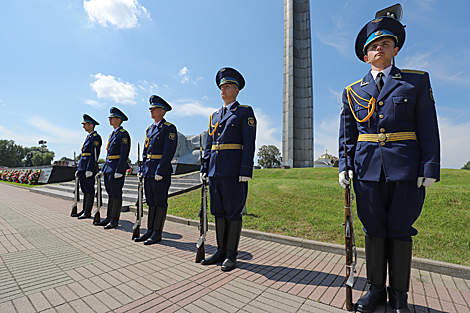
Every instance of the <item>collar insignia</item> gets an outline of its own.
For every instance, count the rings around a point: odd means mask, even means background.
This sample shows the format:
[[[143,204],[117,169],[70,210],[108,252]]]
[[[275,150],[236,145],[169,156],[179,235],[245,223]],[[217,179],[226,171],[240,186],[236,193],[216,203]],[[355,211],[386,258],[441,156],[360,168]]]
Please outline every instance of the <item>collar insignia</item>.
[[[369,82],[367,82],[361,81],[361,87],[363,87],[369,84]]]
[[[393,77],[392,75],[392,78],[397,79],[402,79],[402,77],[400,73],[396,73]]]

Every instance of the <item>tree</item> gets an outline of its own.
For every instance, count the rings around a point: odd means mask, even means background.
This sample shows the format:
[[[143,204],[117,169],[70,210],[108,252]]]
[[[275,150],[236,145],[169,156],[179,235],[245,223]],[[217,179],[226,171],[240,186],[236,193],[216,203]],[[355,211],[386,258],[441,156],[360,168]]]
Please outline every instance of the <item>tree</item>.
[[[470,170],[470,161],[469,161],[461,168],[463,169]]]
[[[276,146],[272,145],[263,145],[262,147],[258,149],[258,154],[257,152],[258,159],[258,163],[261,167],[266,168],[271,168],[278,167],[282,164],[281,163],[282,160],[280,152]]]
[[[17,144],[12,140],[0,140],[0,166],[14,167],[23,166],[23,159],[25,155],[25,150],[22,146]]]

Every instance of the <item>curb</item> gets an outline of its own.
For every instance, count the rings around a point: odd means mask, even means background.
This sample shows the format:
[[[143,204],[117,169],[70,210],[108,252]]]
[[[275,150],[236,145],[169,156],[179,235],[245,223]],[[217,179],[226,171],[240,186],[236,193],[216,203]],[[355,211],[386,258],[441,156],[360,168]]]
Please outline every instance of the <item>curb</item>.
[[[242,235],[249,238],[268,241],[310,249],[342,255],[345,255],[345,248],[343,245],[328,243],[288,236],[268,233],[246,229],[242,229]],[[412,257],[412,268],[460,278],[470,280],[470,266],[466,266],[416,257]],[[198,226],[200,221],[175,216],[168,214],[166,220],[191,226]],[[365,258],[365,248],[357,248],[357,258]],[[209,223],[209,230],[215,230],[215,223]],[[131,212],[133,209],[131,206]]]

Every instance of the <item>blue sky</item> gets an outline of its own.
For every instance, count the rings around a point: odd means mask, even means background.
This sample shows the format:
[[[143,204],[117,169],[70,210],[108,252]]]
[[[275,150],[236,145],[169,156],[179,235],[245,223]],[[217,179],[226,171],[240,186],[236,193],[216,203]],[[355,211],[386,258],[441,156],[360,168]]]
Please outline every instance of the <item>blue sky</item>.
[[[11,139],[24,146],[37,145],[38,140],[46,140],[50,149],[56,152],[56,159],[78,153],[86,135],[81,125],[83,113],[89,114],[101,123],[97,130],[105,141],[112,129],[108,122],[109,108],[115,105],[128,115],[129,121],[123,124],[132,137],[131,160],[137,159],[137,142],[143,143],[145,128],[152,123],[148,109],[150,95],[156,94],[167,100],[174,108],[166,116],[184,135],[195,135],[207,128],[209,114],[223,105],[215,82],[215,74],[222,67],[229,66],[237,69],[244,75],[247,84],[238,97],[239,102],[253,106],[258,120],[257,146],[274,143],[281,150],[282,136],[283,16],[284,0],[241,0],[235,1],[197,0],[42,0],[3,1],[0,5],[0,139]],[[439,121],[442,147],[442,167],[459,168],[470,159],[470,110],[467,95],[470,91],[470,24],[468,17],[470,2],[427,0],[402,1],[407,35],[404,47],[395,60],[399,68],[418,69],[430,72]],[[374,17],[376,11],[396,3],[388,1],[355,0],[351,1],[311,1],[311,24],[313,48],[315,159],[326,151],[337,156],[337,138],[342,88],[364,76],[370,67],[357,59],[354,53],[354,41],[359,30]]]

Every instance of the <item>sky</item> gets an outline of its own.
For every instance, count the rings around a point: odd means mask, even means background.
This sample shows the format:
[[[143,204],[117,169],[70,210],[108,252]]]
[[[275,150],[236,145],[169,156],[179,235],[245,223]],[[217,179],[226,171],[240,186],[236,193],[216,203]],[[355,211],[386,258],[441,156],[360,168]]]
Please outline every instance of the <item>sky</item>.
[[[12,140],[23,146],[38,146],[38,140],[46,140],[48,148],[56,153],[55,160],[78,153],[86,136],[81,124],[83,114],[89,114],[101,123],[96,128],[105,142],[112,130],[108,120],[109,109],[114,106],[122,110],[130,119],[122,125],[130,133],[132,140],[131,160],[137,160],[137,142],[144,143],[145,129],[153,122],[148,109],[150,95],[159,95],[172,105],[173,109],[164,116],[184,135],[196,135],[207,129],[210,114],[223,105],[214,77],[220,68],[228,66],[240,70],[247,84],[238,97],[239,103],[253,106],[258,122],[256,146],[275,145],[281,150],[282,142],[284,0],[241,0],[235,1],[213,0],[17,0],[0,2],[0,139]],[[443,168],[461,168],[470,158],[470,109],[467,96],[470,91],[470,32],[470,1],[407,0],[402,2],[404,23],[407,32],[404,46],[396,58],[398,68],[429,71],[438,115],[441,140],[441,163]],[[337,139],[342,92],[345,86],[363,77],[371,67],[355,57],[354,44],[358,31],[375,16],[375,12],[396,3],[378,0],[332,1],[310,1],[314,95],[314,159],[326,152],[337,156],[338,146]]]

